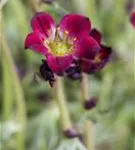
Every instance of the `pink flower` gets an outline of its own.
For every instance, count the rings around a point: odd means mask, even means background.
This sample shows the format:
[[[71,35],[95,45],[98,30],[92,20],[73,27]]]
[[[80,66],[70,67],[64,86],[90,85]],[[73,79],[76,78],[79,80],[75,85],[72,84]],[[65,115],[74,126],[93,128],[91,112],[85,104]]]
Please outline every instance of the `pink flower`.
[[[111,56],[112,51],[111,47],[106,46],[102,44],[101,43],[102,38],[101,34],[98,30],[94,29],[92,29],[90,33],[90,36],[98,42],[100,46],[100,49],[93,58],[89,59],[85,57],[85,58],[80,59],[80,66],[82,71],[86,73],[95,73],[93,72],[98,71],[102,69],[106,64],[109,60],[110,58],[110,54]]]
[[[86,17],[78,14],[68,14],[63,17],[57,27],[53,19],[49,14],[43,12],[39,12],[34,15],[34,16],[31,21],[31,26],[33,31],[29,34],[27,36],[25,40],[25,48],[27,49],[29,48],[38,53],[40,53],[45,56],[47,64],[53,72],[57,74],[61,74],[63,73],[72,66],[74,60],[79,60],[81,64],[82,70],[86,71],[87,72],[91,66],[90,62],[94,63],[99,58],[104,57],[108,57],[108,52],[108,48],[101,46],[99,37],[96,37],[96,34],[93,35],[91,29],[91,24],[90,19]],[[107,55],[107,56],[103,56],[106,51]],[[100,67],[104,65],[103,61],[101,66]],[[87,70],[85,67],[88,65],[88,66]]]
[[[130,20],[134,28],[135,28],[135,12],[133,12],[130,17]]]

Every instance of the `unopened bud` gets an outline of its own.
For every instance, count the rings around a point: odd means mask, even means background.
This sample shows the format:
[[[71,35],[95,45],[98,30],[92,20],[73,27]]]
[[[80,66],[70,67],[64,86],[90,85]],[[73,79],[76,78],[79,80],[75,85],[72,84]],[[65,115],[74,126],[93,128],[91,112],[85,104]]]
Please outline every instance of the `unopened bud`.
[[[97,98],[93,98],[95,97],[91,98],[90,100],[85,100],[84,104],[84,108],[87,110],[93,109],[97,104]]]
[[[69,138],[74,138],[78,136],[78,134],[75,129],[71,128],[72,129],[68,129],[64,131],[64,135]]]

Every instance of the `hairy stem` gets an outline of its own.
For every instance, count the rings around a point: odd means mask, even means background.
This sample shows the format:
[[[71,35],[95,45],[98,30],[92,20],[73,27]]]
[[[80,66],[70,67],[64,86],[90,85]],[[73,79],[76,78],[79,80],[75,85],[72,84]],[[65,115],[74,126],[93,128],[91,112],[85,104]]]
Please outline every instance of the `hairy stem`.
[[[89,99],[89,86],[88,75],[84,73],[82,73],[81,87],[81,94],[84,101],[88,101]]]
[[[61,117],[60,120],[61,118],[62,127],[64,131],[72,128],[72,126],[68,111],[67,106],[65,95],[64,93],[63,80],[62,78],[57,76],[56,79],[55,88],[54,86],[55,90],[55,97],[56,95],[55,99],[56,98],[60,113]]]
[[[86,146],[88,150],[94,150],[93,134],[92,132],[93,128],[92,122],[89,120],[85,120],[84,127],[84,140],[85,146]],[[90,96],[89,91],[89,84],[88,75],[84,73],[82,73],[81,88],[82,98],[84,102],[89,101],[90,97],[89,94]]]
[[[84,138],[85,146],[86,146],[88,150],[94,150],[94,146],[93,142],[94,144],[93,139],[93,123],[91,121],[87,120],[85,121],[84,130]]]

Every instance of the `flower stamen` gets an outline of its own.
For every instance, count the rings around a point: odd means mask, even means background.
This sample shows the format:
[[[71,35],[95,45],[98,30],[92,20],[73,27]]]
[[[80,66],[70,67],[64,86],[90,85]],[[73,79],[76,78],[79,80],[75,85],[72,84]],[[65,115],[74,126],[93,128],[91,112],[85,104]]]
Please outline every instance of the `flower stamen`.
[[[65,30],[65,34],[68,35],[69,33],[69,31]]]
[[[49,43],[49,47],[52,53],[56,56],[63,56],[69,54],[73,53],[72,52],[71,44],[70,46],[69,44],[62,42],[64,41],[55,41],[51,43]]]
[[[94,60],[95,63],[100,63],[101,61],[100,55],[97,55]]]
[[[66,36],[70,33],[66,30],[65,29],[64,35],[62,39],[61,38],[59,35],[59,27],[58,27],[55,34],[55,39],[52,41],[51,41],[48,39],[46,39],[43,43],[48,49],[50,52],[51,53],[56,56],[62,56],[67,55],[72,53],[72,48],[73,50],[72,46],[72,43],[70,42],[68,42],[68,36]]]

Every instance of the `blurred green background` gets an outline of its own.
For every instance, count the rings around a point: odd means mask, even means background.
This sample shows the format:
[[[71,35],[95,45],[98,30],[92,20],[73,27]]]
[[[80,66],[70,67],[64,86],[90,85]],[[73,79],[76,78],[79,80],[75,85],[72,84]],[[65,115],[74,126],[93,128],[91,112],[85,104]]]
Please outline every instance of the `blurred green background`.
[[[48,84],[37,77],[35,78],[35,73],[39,72],[39,67],[43,58],[40,54],[33,53],[31,50],[25,51],[24,48],[24,40],[27,34],[31,31],[30,26],[30,20],[36,10],[40,10],[48,12],[54,17],[58,23],[64,14],[69,13],[80,13],[86,15],[91,19],[93,27],[95,27],[101,31],[103,35],[103,43],[104,43],[112,47],[114,52],[111,62],[100,72],[89,76],[89,89],[90,97],[97,97],[99,100],[98,104],[95,108],[88,112],[84,112],[83,108],[79,81],[74,82],[69,79],[65,78],[65,92],[68,102],[68,107],[72,121],[80,133],[82,133],[84,120],[89,119],[94,122],[93,128],[94,132],[93,141],[94,139],[95,150],[133,150],[135,146],[135,78],[134,74],[135,68],[134,52],[135,48],[135,30],[130,23],[129,18],[131,12],[135,9],[134,4],[134,0],[54,0],[52,4],[48,4],[44,1],[38,0],[2,0],[0,3],[5,5],[1,8],[0,33],[0,39],[2,46],[0,46],[0,128],[0,150],[65,150],[64,147],[68,150],[76,150],[74,145],[79,144],[79,141],[66,139],[62,136],[59,123],[59,112],[54,98],[52,95],[52,89]]]

